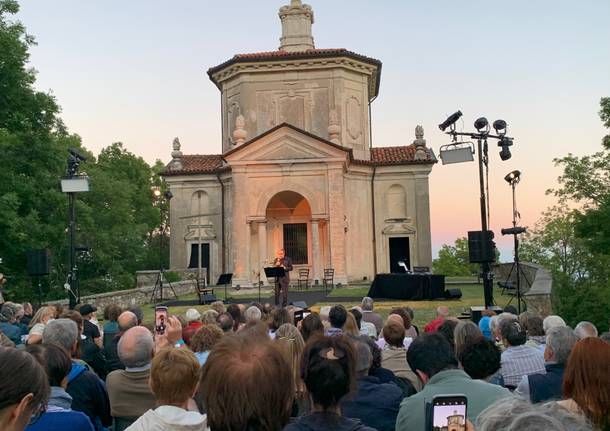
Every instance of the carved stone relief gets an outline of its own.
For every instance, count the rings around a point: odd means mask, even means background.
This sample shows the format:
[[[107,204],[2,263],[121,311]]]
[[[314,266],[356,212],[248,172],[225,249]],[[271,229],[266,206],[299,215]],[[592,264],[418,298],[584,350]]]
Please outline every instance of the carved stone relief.
[[[241,115],[241,111],[239,103],[236,101],[230,103],[227,111],[228,115],[228,128],[229,130],[228,139],[231,144],[235,144],[233,137],[233,133],[235,129],[236,120],[239,115]]]
[[[357,140],[361,136],[362,132],[362,121],[361,106],[360,102],[358,98],[354,96],[350,96],[346,103],[346,128],[349,135],[353,140]]]
[[[305,103],[305,97],[296,95],[292,96],[288,95],[280,98],[279,100],[280,114],[279,112],[280,123],[285,122],[300,128],[305,128],[304,120],[306,108]]]

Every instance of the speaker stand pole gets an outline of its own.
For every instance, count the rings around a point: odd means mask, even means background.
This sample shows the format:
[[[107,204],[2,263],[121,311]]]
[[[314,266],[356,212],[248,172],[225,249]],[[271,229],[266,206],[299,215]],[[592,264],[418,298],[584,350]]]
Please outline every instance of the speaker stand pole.
[[[485,191],[485,187],[484,166],[487,167],[488,159],[488,151],[487,140],[484,141],[480,136],[477,141],[478,153],[479,187],[480,185],[480,203],[481,221],[482,231],[488,231],[487,198]],[[485,307],[489,308],[493,306],[493,274],[491,270],[491,265],[489,262],[481,263],[481,272],[483,280],[484,290],[484,297]]]

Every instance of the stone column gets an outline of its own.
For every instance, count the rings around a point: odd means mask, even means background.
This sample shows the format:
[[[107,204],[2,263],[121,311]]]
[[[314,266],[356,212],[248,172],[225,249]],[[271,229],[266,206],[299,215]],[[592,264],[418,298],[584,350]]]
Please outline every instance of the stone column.
[[[414,265],[432,267],[431,235],[430,216],[429,186],[427,173],[423,175],[417,175],[415,178],[416,202],[417,256],[416,260],[412,259]]]
[[[245,240],[246,244],[246,260],[245,265],[246,277],[248,281],[252,281],[251,258],[251,220],[246,220],[246,236]]]
[[[234,196],[240,196],[240,199],[235,199],[233,203],[232,244],[232,248],[231,252],[232,256],[234,273],[233,280],[233,285],[245,285],[248,281],[246,270],[247,255],[246,244],[248,205],[248,191],[246,173],[245,168],[239,167],[233,168],[233,178]]]
[[[258,262],[259,260],[259,266],[262,266],[264,264],[262,262],[268,259],[267,252],[267,220],[261,220],[257,222],[258,226],[259,256]]]
[[[347,284],[346,265],[346,249],[345,244],[346,228],[345,219],[346,215],[345,208],[345,193],[344,188],[343,165],[328,168],[328,181],[329,235],[331,255],[331,264],[334,271],[334,277],[335,283]]]
[[[320,243],[319,230],[319,220],[313,218],[311,221],[312,245],[313,260],[312,271],[312,283],[321,279],[320,273],[322,268]]]

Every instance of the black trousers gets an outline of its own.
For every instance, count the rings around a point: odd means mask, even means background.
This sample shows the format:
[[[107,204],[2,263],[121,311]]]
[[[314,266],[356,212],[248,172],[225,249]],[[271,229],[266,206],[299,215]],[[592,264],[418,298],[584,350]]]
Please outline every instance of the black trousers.
[[[288,292],[289,280],[285,277],[276,281],[275,286],[275,304],[276,306],[280,305],[280,296],[281,298],[281,306],[285,308],[288,304]]]

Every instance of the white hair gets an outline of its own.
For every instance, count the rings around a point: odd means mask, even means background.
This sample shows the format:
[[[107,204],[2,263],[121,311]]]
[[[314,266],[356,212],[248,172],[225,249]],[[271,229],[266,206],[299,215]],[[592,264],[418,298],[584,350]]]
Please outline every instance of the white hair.
[[[374,302],[372,298],[370,297],[364,297],[361,304],[362,310],[367,311],[372,311],[374,307]]]
[[[543,321],[543,327],[545,334],[547,333],[549,329],[556,327],[567,326],[565,322],[560,316],[554,315],[548,315]]]
[[[247,323],[248,322],[253,321],[257,321],[261,320],[262,316],[262,312],[261,311],[258,307],[254,306],[250,306],[245,312],[244,315]]]
[[[42,342],[46,344],[51,343],[60,345],[69,352],[72,351],[72,348],[77,341],[79,336],[79,329],[73,320],[66,318],[60,318],[47,323],[43,331]]]
[[[589,337],[594,337],[594,338],[598,336],[598,331],[596,327],[591,323],[587,321],[581,321],[575,326],[574,332],[578,339],[583,339]]]

